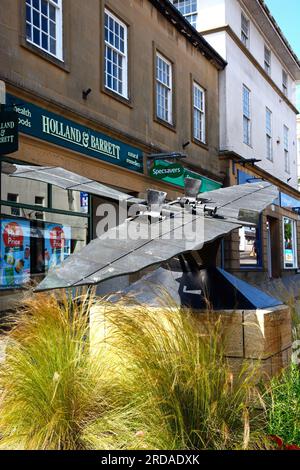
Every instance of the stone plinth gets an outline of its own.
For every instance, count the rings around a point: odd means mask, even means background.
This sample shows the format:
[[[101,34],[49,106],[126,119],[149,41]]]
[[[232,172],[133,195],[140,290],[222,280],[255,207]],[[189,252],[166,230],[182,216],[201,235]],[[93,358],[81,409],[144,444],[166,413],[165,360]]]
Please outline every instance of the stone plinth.
[[[220,330],[224,339],[225,354],[232,368],[233,374],[237,373],[244,362],[258,366],[258,380],[261,378],[268,379],[279,373],[290,362],[292,347],[292,332],[291,317],[289,308],[283,305],[263,310],[254,310],[202,312],[198,311],[194,313],[199,326],[199,332],[202,334],[209,334],[210,326],[220,321]],[[100,341],[105,337],[106,322],[105,321],[105,307],[97,307],[92,310],[91,315],[91,343],[95,344]],[[158,310],[158,315],[160,309],[153,307],[154,310]]]

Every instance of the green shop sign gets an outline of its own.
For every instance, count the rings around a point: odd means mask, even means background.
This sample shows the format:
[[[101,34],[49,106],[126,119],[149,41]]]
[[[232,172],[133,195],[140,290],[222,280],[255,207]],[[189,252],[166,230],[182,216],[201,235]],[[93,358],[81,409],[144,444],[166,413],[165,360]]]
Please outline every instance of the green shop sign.
[[[179,163],[171,163],[166,161],[160,160],[154,161],[149,173],[151,177],[162,180],[163,181],[183,188],[185,178],[189,177],[202,180],[201,192],[205,192],[215,190],[221,188],[222,184],[198,174],[185,168]]]
[[[14,112],[2,111],[4,112],[0,112],[0,155],[9,154],[18,151],[18,115]]]
[[[122,167],[136,172],[143,173],[143,158],[142,151],[94,130],[83,126],[73,121],[66,119],[60,115],[55,114],[31,103],[21,100],[17,97],[8,94],[6,99],[7,105],[11,107],[18,115],[19,131],[23,133],[74,151],[78,152],[87,156],[96,158]]]
[[[150,176],[154,178],[164,180],[167,178],[172,179],[170,180],[176,179],[183,176],[184,171],[183,167],[179,164],[176,163],[166,166],[159,162],[160,163],[156,163],[154,167],[150,170]]]

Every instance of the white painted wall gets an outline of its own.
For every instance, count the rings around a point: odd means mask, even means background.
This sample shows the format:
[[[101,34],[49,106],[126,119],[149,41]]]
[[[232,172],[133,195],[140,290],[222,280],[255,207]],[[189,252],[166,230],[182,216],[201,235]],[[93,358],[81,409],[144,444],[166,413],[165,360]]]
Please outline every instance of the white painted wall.
[[[262,67],[264,67],[264,46],[266,45],[271,51],[271,78],[281,90],[282,88],[282,71],[285,67],[277,53],[272,44],[265,35],[263,31],[256,26],[255,21],[249,14],[249,13],[245,6],[241,6],[240,2],[236,0],[224,0],[226,4],[226,24],[230,25],[233,30],[240,39],[241,33],[241,13],[243,12],[250,21],[250,35],[249,50]],[[291,76],[288,73],[288,97],[294,104],[296,99],[295,90],[295,85]],[[204,2],[210,3],[210,0],[204,0]]]
[[[285,182],[290,178],[290,185],[297,188],[297,149],[296,116],[294,112],[265,78],[227,32],[216,32],[204,35],[207,40],[229,64],[220,75],[220,149],[233,151],[245,158],[254,158],[262,160],[258,165]],[[197,25],[199,31],[206,31],[224,26],[229,25],[239,38],[241,34],[241,12],[243,11],[250,21],[250,38],[249,51],[263,68],[264,66],[264,49],[265,43],[272,52],[271,67],[271,78],[278,87],[282,90],[282,71],[284,67],[277,53],[262,31],[256,26],[255,19],[250,16],[246,8],[241,7],[242,1],[236,0],[198,0],[199,11]],[[243,124],[242,91],[243,83],[251,90],[252,134],[252,142],[251,147],[243,143]],[[273,130],[273,163],[267,159],[266,135],[266,106],[273,112],[272,124]],[[289,129],[290,174],[285,171],[283,140],[283,128],[285,124]],[[288,91],[288,98],[292,103],[296,103],[296,86],[291,76],[289,76]]]
[[[227,59],[229,66],[222,74],[221,83],[226,81],[225,90],[226,109],[221,108],[221,121],[227,121],[227,127],[226,138],[222,132],[220,146],[222,150],[231,150],[246,158],[254,158],[263,160],[257,165],[286,182],[288,178],[292,178],[289,184],[297,188],[297,160],[296,137],[296,116],[294,112],[270,85],[268,81],[262,76],[258,70],[247,58],[229,35],[226,40]],[[251,147],[243,143],[243,99],[242,95],[243,83],[251,90],[251,113],[252,137]],[[273,163],[267,159],[266,132],[266,106],[272,111],[273,157]],[[285,124],[289,129],[290,173],[285,172],[283,137],[283,128]]]
[[[298,115],[297,118],[297,154],[298,172],[298,188],[300,191],[300,115]]]
[[[197,29],[200,31],[204,31],[220,27],[226,25],[226,11],[225,6],[226,0],[198,0],[198,5],[199,13],[197,21]]]

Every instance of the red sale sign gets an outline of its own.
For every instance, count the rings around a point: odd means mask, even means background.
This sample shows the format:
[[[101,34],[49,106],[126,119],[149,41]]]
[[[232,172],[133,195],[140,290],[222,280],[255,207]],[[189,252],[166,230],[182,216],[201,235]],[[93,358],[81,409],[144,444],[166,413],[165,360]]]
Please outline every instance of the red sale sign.
[[[6,225],[5,226],[3,232],[3,240],[4,244],[6,247],[15,248],[19,248],[23,246],[24,237],[22,229],[20,225],[15,222],[11,222]]]
[[[65,236],[63,228],[60,226],[56,226],[50,230],[50,244],[53,249],[63,249],[65,244]]]
[[[55,224],[45,224],[44,239],[45,247],[45,271],[47,272],[49,269],[59,265],[70,255],[71,251],[71,227],[65,225]]]

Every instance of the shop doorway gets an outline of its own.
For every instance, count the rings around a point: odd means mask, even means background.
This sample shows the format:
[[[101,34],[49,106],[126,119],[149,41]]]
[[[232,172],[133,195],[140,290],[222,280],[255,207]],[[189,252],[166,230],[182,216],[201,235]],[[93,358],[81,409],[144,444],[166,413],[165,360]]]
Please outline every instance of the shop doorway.
[[[35,283],[40,282],[42,279],[45,272],[44,244],[44,230],[43,223],[38,221],[32,221],[31,223],[30,238],[31,236],[30,250],[31,276]]]
[[[267,252],[268,272],[269,278],[279,278],[281,274],[281,257],[280,252],[281,254],[280,241],[280,228],[279,219],[271,217],[267,217]]]

